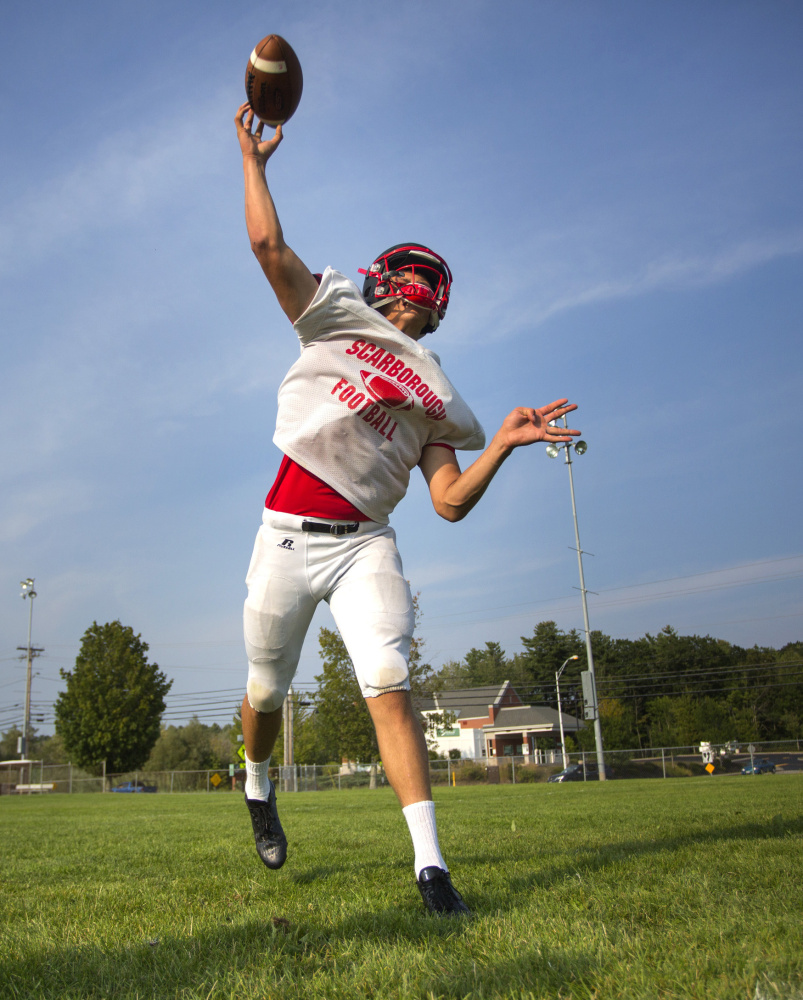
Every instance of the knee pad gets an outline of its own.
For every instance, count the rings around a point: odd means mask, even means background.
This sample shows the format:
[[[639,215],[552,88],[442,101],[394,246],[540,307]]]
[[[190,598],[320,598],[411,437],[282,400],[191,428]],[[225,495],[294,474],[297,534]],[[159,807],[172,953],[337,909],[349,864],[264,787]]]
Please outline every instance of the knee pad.
[[[244,637],[249,666],[247,693],[249,703],[256,712],[272,713],[282,705],[294,676],[311,612],[308,608],[303,616],[298,614],[298,596],[295,587],[282,579],[267,582],[258,605],[253,605],[249,597],[244,606]]]
[[[364,697],[376,697],[386,692],[410,689],[408,664],[406,658],[399,650],[389,647],[385,647],[376,651],[376,655],[372,657],[370,663],[355,664],[355,671],[362,693]]]
[[[276,685],[268,686],[258,677],[250,675],[247,684],[247,697],[251,708],[258,712],[267,714],[275,711],[281,707],[286,696],[288,688],[277,687]]]

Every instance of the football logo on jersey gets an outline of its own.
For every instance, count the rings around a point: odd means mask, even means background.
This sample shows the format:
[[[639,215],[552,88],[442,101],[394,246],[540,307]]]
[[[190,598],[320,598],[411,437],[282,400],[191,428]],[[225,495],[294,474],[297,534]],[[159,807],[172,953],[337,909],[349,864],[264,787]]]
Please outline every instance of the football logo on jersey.
[[[360,375],[366,390],[375,400],[389,409],[405,411],[413,408],[414,400],[412,392],[406,387],[382,375],[361,370]]]

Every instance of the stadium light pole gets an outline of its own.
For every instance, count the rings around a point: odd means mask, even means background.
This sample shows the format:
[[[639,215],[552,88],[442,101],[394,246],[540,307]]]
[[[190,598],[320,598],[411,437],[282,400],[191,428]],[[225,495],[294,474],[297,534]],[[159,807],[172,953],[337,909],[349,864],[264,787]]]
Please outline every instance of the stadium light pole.
[[[557,700],[560,729],[562,756],[564,770],[568,765],[565,744],[564,728],[563,725],[560,696],[559,679],[563,671],[569,662],[579,660],[578,655],[573,655],[565,660],[563,664],[556,673],[556,684]]]
[[[31,698],[32,668],[32,644],[31,646],[33,601],[37,594],[34,588],[34,579],[28,578],[20,583],[22,599],[30,598],[27,652],[27,664],[25,710],[22,735],[19,750],[21,759],[25,759],[27,755],[30,724]]]
[[[584,622],[589,677],[593,706],[593,717],[599,781],[606,780],[604,763],[603,744],[599,715],[592,645],[591,641],[587,602],[587,590],[585,586],[584,574],[577,515],[573,478],[571,451],[582,456],[588,449],[585,441],[579,440],[575,443],[570,442],[559,445],[552,443],[546,446],[547,455],[551,458],[556,458],[564,450],[565,463],[568,467],[572,508]],[[569,427],[565,414],[563,418],[564,428]]]

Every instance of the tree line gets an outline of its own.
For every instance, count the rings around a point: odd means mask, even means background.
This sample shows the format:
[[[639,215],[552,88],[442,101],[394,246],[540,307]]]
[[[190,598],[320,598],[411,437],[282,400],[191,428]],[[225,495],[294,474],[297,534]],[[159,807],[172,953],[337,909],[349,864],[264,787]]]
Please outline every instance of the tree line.
[[[613,638],[596,630],[591,635],[603,738],[607,750],[694,745],[699,742],[799,740],[803,734],[803,642],[790,643],[778,650],[768,647],[743,648],[709,636],[683,636],[670,627],[634,640]],[[60,672],[67,685],[55,703],[56,735],[33,738],[31,753],[49,764],[69,761],[88,769],[105,760],[108,773],[142,770],[198,770],[222,768],[235,763],[241,724],[235,705],[231,726],[205,725],[195,718],[182,727],[160,724],[171,682],[147,657],[148,645],[119,621],[100,626],[95,622],[84,635],[74,670]],[[494,640],[435,670],[424,660],[423,641],[414,634],[410,657],[411,688],[416,703],[438,691],[497,685],[509,680],[524,703],[557,707],[555,674],[567,660],[560,684],[561,711],[583,718],[580,672],[587,669],[585,637],[576,630],[564,631],[551,620],[537,623],[531,636],[521,636],[522,650],[510,657]],[[301,764],[325,764],[347,759],[370,763],[379,757],[372,725],[344,644],[337,630],[321,628],[318,639],[322,664],[315,692],[294,706],[294,760]],[[0,736],[0,754],[5,760],[15,756],[17,727]],[[576,735],[580,748],[593,748],[592,726]],[[281,738],[272,762],[282,764]],[[420,610],[415,597],[416,623]]]
[[[803,642],[790,643],[778,650],[768,647],[745,648],[708,636],[684,636],[668,625],[656,635],[647,634],[635,640],[613,638],[597,630],[590,633],[604,743],[607,750],[692,745],[704,740],[721,744],[735,738],[740,741],[799,740],[803,732]],[[588,669],[585,637],[576,630],[563,631],[552,621],[538,622],[531,636],[521,636],[523,651],[508,658],[497,642],[487,642],[482,649],[471,649],[462,660],[445,664],[434,676],[434,683],[446,689],[494,684],[509,679],[525,703],[557,706],[555,674],[572,655],[560,681],[561,710],[582,718],[581,672]],[[591,740],[587,731],[579,738]]]

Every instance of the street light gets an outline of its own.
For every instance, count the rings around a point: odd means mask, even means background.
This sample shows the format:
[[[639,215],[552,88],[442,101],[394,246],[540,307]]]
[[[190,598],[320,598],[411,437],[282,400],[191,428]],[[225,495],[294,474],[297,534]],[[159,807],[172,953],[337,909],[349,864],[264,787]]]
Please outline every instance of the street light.
[[[571,451],[573,450],[579,455],[585,454],[587,447],[586,441],[580,440],[574,443],[569,442],[559,445],[551,443],[545,448],[549,458],[556,458],[563,449],[565,456],[565,462],[568,466],[572,508],[578,563],[585,632],[588,668],[589,693],[591,697],[585,700],[592,703],[595,738],[599,780],[604,781],[606,777],[605,773],[602,736],[598,710],[593,654],[591,642],[587,603],[587,591],[585,586],[583,566],[573,481]],[[565,414],[562,419],[564,427],[569,427]]]
[[[30,724],[32,666],[32,648],[31,644],[32,624],[33,600],[37,595],[34,586],[34,579],[28,578],[20,583],[22,599],[30,598],[27,652],[27,665],[25,711],[23,725],[23,730],[18,749],[21,759],[25,759],[27,754]]]
[[[565,745],[564,729],[563,725],[561,707],[559,683],[559,679],[568,662],[579,660],[578,654],[567,658],[556,674],[556,684],[558,711],[560,728],[561,744],[563,764],[564,769],[568,767]]]

